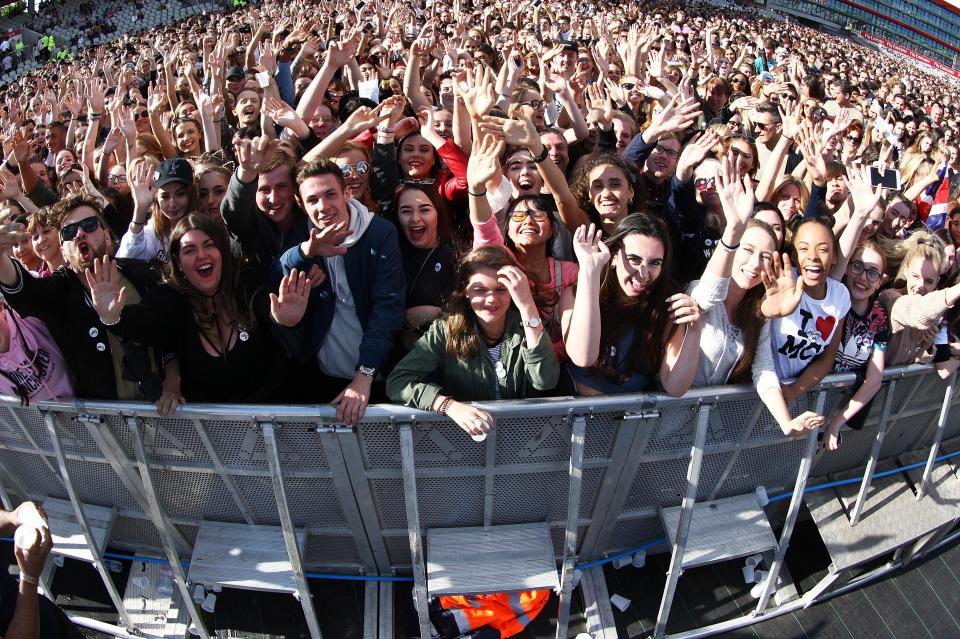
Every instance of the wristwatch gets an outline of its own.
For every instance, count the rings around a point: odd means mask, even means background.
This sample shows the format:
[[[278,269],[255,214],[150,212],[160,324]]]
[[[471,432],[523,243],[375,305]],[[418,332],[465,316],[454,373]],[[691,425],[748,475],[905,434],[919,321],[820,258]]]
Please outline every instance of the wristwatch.
[[[363,375],[371,378],[375,377],[376,369],[372,367],[367,367],[362,365],[357,368],[358,372]]]
[[[527,320],[522,320],[522,325],[526,327],[535,328],[539,327],[543,324],[540,318],[535,316]]]

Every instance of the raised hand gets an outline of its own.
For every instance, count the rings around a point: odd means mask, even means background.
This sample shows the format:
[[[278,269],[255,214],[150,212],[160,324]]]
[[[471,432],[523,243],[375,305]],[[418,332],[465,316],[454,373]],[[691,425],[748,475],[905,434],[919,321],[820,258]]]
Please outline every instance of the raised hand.
[[[496,103],[496,92],[493,84],[492,71],[485,65],[474,70],[466,69],[454,75],[453,88],[456,96],[462,98],[469,114],[475,120],[485,116],[493,107]]]
[[[678,94],[670,99],[665,107],[652,119],[649,134],[645,132],[644,139],[651,143],[656,142],[655,138],[666,134],[684,131],[694,124],[702,114],[699,102],[695,99],[684,97]]]
[[[373,109],[366,107],[360,107],[356,110],[342,123],[341,127],[352,137],[354,137],[367,130],[374,127],[381,122],[387,119],[393,112],[387,109],[392,103],[393,98],[389,98]]]
[[[300,323],[307,308],[310,294],[313,283],[304,273],[292,268],[290,273],[281,280],[277,294],[270,292],[271,310],[271,315],[274,321],[281,326],[292,327]]]
[[[309,238],[300,244],[301,251],[307,258],[324,257],[332,257],[336,255],[341,255],[347,252],[347,247],[340,246],[345,239],[354,233],[345,222],[341,222],[319,230],[315,228],[311,229]]]
[[[505,146],[505,142],[491,135],[487,134],[482,136],[479,141],[474,147],[468,161],[467,172],[467,178],[468,186],[471,191],[478,192],[486,188],[486,184],[501,170],[499,158]]]
[[[582,224],[575,232],[573,238],[573,248],[581,270],[597,275],[601,272],[611,258],[610,250],[601,239],[602,230],[591,223],[588,227]]]
[[[692,175],[693,168],[702,162],[713,150],[720,140],[719,136],[713,129],[710,129],[698,135],[690,142],[685,146],[678,160],[676,172],[677,177],[683,182],[687,181]]]
[[[242,139],[235,144],[235,152],[238,163],[237,171],[239,180],[249,183],[255,179],[268,158],[273,146],[267,136],[260,136],[252,140]]]
[[[749,175],[740,176],[737,171],[737,164],[731,153],[727,153],[723,157],[718,168],[716,176],[716,188],[728,227],[734,235],[739,235],[752,215],[755,201],[752,180]]]
[[[121,287],[121,279],[116,262],[108,256],[104,256],[102,260],[94,260],[93,269],[87,268],[84,273],[90,292],[92,305],[103,323],[107,325],[115,324],[119,321],[121,312],[126,303],[126,287]]]
[[[668,308],[671,319],[675,325],[694,324],[700,320],[701,314],[700,308],[696,301],[691,296],[682,293],[678,293],[667,298]]]
[[[854,203],[854,212],[869,215],[877,206],[881,199],[882,194],[880,188],[871,186],[869,178],[869,168],[865,167],[847,166],[847,175],[846,182]]]
[[[264,109],[266,114],[277,124],[293,131],[299,135],[307,129],[307,125],[291,106],[276,97],[270,96],[264,101]]]
[[[0,172],[0,200],[4,200],[8,199],[15,200],[24,195],[18,178],[5,169]]]
[[[765,295],[761,305],[761,312],[768,318],[772,319],[789,315],[796,309],[800,302],[804,291],[804,286],[802,278],[795,278],[790,259],[789,254],[783,253],[782,262],[778,253],[774,253],[770,261],[764,263],[764,268],[761,272],[761,279],[765,288]]]
[[[497,273],[499,282],[503,284],[508,290],[513,301],[523,315],[524,312],[538,314],[537,308],[532,295],[529,280],[523,270],[514,265],[507,265],[499,269]]]
[[[507,119],[494,116],[486,116],[478,123],[481,132],[500,137],[508,144],[527,147],[534,145],[540,139],[532,122],[528,119],[520,117],[512,119]]]
[[[132,171],[128,171],[128,181],[135,206],[138,210],[148,212],[153,198],[153,171],[150,165],[144,161],[140,161]],[[146,221],[144,216],[143,222]]]

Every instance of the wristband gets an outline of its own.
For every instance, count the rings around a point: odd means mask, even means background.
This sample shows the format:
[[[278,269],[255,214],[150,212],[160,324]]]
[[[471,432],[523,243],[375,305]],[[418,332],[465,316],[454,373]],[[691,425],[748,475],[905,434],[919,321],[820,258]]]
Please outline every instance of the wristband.
[[[732,246],[725,243],[721,236],[719,242],[722,247],[729,252],[735,252],[739,248],[740,244],[739,242]]]
[[[39,581],[37,577],[30,576],[25,573],[20,573],[19,578],[20,581],[28,584],[35,585],[39,585]]]
[[[484,190],[483,192],[479,193],[475,193],[471,191],[468,190],[468,194],[471,196],[476,197],[484,197],[488,191]]]
[[[453,402],[452,397],[447,396],[443,401],[436,411],[437,413],[446,415],[450,404]]]
[[[104,321],[101,317],[101,323],[105,326],[113,326],[117,325],[120,321],[122,317],[118,315],[117,319],[112,322],[108,322]]]
[[[536,163],[541,163],[546,159],[548,155],[548,151],[547,147],[543,144],[542,151],[536,156],[531,159]]]

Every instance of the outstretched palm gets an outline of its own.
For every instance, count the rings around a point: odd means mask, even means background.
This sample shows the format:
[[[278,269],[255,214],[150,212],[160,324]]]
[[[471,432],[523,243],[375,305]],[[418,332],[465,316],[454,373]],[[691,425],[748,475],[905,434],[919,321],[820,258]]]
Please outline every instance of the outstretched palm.
[[[798,307],[803,294],[803,279],[796,280],[788,254],[783,254],[782,265],[779,255],[774,253],[773,257],[761,273],[761,277],[765,290],[765,295],[761,305],[761,311],[767,317],[772,319],[789,315]]]

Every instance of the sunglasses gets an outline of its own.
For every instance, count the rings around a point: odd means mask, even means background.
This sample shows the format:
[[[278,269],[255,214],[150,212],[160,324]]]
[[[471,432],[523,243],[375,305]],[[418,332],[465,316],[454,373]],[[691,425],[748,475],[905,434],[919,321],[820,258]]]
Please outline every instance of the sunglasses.
[[[694,186],[697,191],[702,192],[716,191],[716,178],[711,177],[709,178],[699,178],[694,181]]]
[[[882,275],[879,270],[872,268],[867,269],[863,262],[856,260],[854,260],[849,263],[849,269],[852,274],[857,276],[865,274],[868,282],[875,283],[879,281]]]
[[[340,167],[344,177],[350,176],[351,172],[355,172],[358,175],[366,175],[369,171],[369,163],[365,161],[361,161],[354,164],[345,164]]]
[[[61,229],[60,234],[61,242],[67,242],[75,239],[80,229],[87,233],[91,233],[97,230],[100,226],[99,219],[95,216],[91,216],[75,222],[68,224]]]
[[[541,222],[547,218],[547,213],[543,211],[532,209],[520,210],[514,209],[511,218],[514,222],[523,223],[528,216],[537,222]]]
[[[861,141],[861,139],[859,136],[851,135],[847,135],[846,138],[849,141],[857,143]]]
[[[773,122],[767,123],[758,122],[754,122],[753,125],[754,129],[758,129],[766,131],[774,127],[777,123]]]
[[[140,119],[147,118],[149,117],[149,113],[146,109],[142,111],[138,111],[133,113],[133,118],[135,121]]]
[[[626,82],[621,84],[622,87],[627,90],[632,90],[635,88],[636,84],[631,82]]]
[[[125,175],[108,175],[108,183],[114,184],[119,183],[126,183],[127,179]]]
[[[524,105],[529,106],[536,111],[544,107],[546,103],[542,100],[535,100],[537,99],[526,102],[517,103],[522,106]]]

